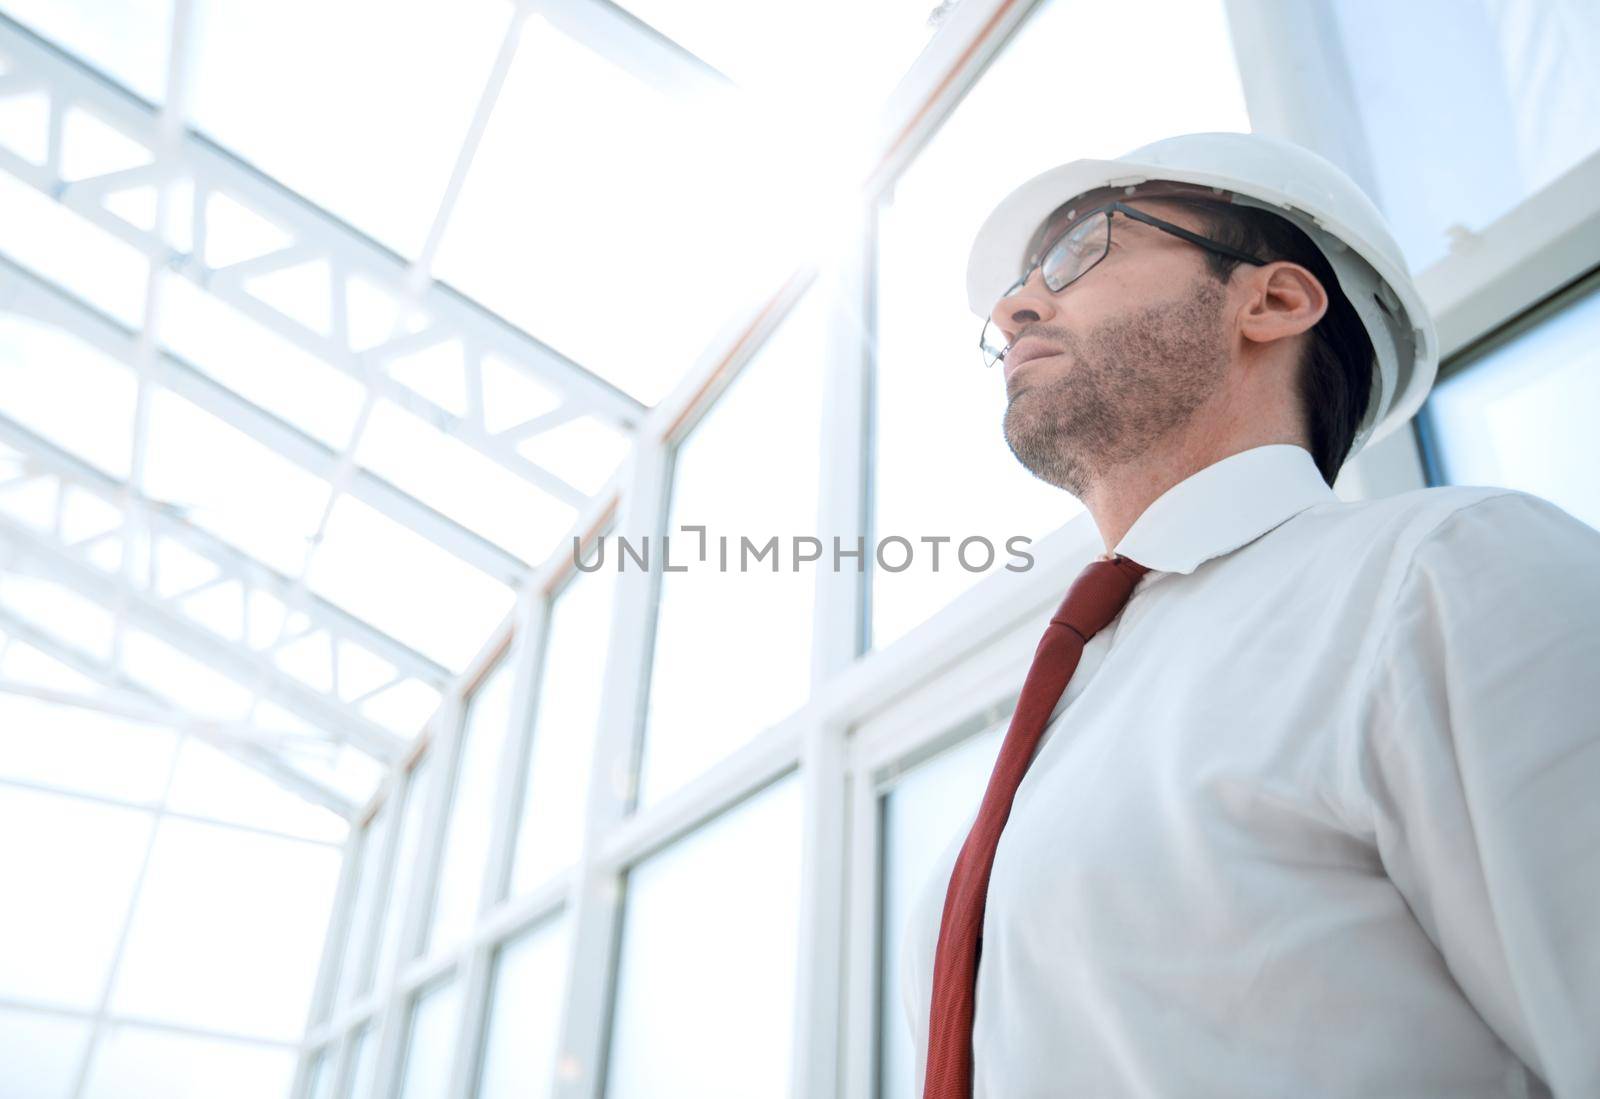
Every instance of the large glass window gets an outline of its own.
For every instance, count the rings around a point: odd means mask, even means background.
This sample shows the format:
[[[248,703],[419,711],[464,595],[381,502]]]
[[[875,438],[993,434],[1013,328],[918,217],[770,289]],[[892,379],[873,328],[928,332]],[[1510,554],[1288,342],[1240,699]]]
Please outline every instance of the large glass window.
[[[568,927],[561,917],[530,930],[504,944],[497,952],[483,1056],[476,1094],[480,1099],[537,1099],[550,1094],[554,1080],[562,1003],[565,989]]]
[[[895,185],[880,209],[877,291],[878,368],[875,403],[875,536],[880,541],[896,536],[912,543],[908,566],[897,572],[875,567],[872,586],[872,643],[881,647],[908,631],[984,576],[1014,560],[1005,545],[1012,536],[1041,537],[1083,510],[1076,498],[1033,477],[1012,455],[1001,433],[1006,391],[1000,369],[984,370],[977,347],[981,322],[966,305],[965,274],[972,234],[1009,190],[1050,167],[1081,157],[1116,157],[1154,139],[1189,131],[1249,130],[1221,0],[1168,0],[1140,6],[1135,25],[1121,8],[1070,0],[1041,4]],[[972,544],[965,568],[954,556],[967,537],[987,537],[996,554],[988,570],[982,544]],[[890,570],[905,565],[907,553],[894,542],[884,552]],[[948,543],[923,543],[922,538],[950,538]]]
[[[308,1075],[307,1094],[310,1099],[328,1099],[332,1096],[338,1060],[337,1044],[332,1044],[315,1054]]]
[[[611,1099],[697,1099],[706,1095],[775,1096],[789,1093],[800,888],[801,804],[798,776],[790,775],[629,872],[607,1084]]]
[[[332,843],[342,843],[347,835],[348,823],[329,809],[311,803],[284,788],[263,773],[240,762],[221,749],[189,737],[180,748],[167,799],[167,807],[174,811]]]
[[[394,816],[391,797],[381,804],[364,828],[356,856],[359,860],[357,889],[352,902],[337,988],[337,1003],[341,1006],[348,1004],[362,991],[371,986],[372,945],[379,902],[382,898],[389,839],[388,828]]]
[[[347,0],[335,5],[296,0],[266,8],[205,0],[199,5],[189,106],[195,125],[280,181],[409,257],[421,251],[510,16],[508,6],[492,1],[390,5],[377,0]],[[295,80],[282,80],[284,63],[292,64]]]
[[[639,786],[640,806],[657,801],[802,704],[810,688],[813,598],[818,570],[832,567],[831,545],[815,563],[799,564],[794,539],[816,533],[820,460],[820,397],[827,347],[823,298],[809,293],[677,450],[667,531],[674,566],[687,571],[663,574]],[[701,561],[699,535],[680,527],[705,526],[705,559]],[[777,540],[762,560],[754,554]],[[744,555],[744,537],[754,549]]]
[[[731,78],[743,88],[778,101],[798,101],[808,118],[842,127],[866,127],[877,121],[860,105],[883,102],[934,31],[933,6],[918,0],[895,0],[864,5],[847,0],[818,0],[799,10],[768,0],[687,4],[667,0],[624,0],[623,6]],[[829,80],[816,80],[815,60],[819,56],[829,57]],[[847,24],[850,34],[838,33]]]
[[[402,1099],[435,1099],[446,1094],[455,1042],[460,1002],[460,982],[451,981],[425,990],[413,1001],[403,1074]]]
[[[123,83],[149,101],[160,103],[164,96],[169,53],[172,0],[136,0],[110,5],[69,4],[51,0],[7,0],[6,13]]]
[[[1549,500],[1600,530],[1600,483],[1593,474],[1600,466],[1600,441],[1594,430],[1594,415],[1600,401],[1600,278],[1591,278],[1585,287],[1555,303],[1541,316],[1488,347],[1436,385],[1419,416],[1433,483],[1499,486],[1524,490]]]
[[[1587,0],[1552,0],[1535,4],[1480,0],[1416,0],[1400,4],[1376,0],[1343,0],[1328,4],[1368,142],[1375,197],[1385,211],[1414,271],[1426,267],[1449,251],[1453,233],[1478,231],[1600,147],[1600,8]]]
[[[383,932],[377,957],[377,972],[387,972],[393,961],[409,900],[430,790],[428,779],[433,767],[433,755],[427,754],[418,761],[407,779],[401,829],[395,858],[389,878],[389,889],[383,919]]]
[[[369,1024],[358,1033],[351,1056],[351,1066],[346,1099],[374,1099],[372,1092],[376,1074],[379,1045],[379,1032],[376,1024]]]
[[[140,325],[144,314],[144,291],[148,274],[148,260],[134,247],[6,172],[0,172],[0,204],[9,214],[0,225],[0,248],[8,260],[62,287],[72,295],[130,327]],[[76,411],[81,426],[102,422],[109,428],[122,418],[117,408],[75,407],[69,403],[63,411]],[[39,124],[32,136],[38,139],[35,162],[42,164],[48,134],[47,113],[41,109],[35,116]],[[54,358],[36,356],[35,349],[24,345],[20,350],[30,358],[5,357],[8,365],[30,361],[55,363]],[[17,147],[16,135],[0,132],[0,144],[27,158],[28,151]],[[105,466],[110,472],[126,474],[126,451]],[[120,403],[127,381],[106,391],[106,397]],[[7,316],[6,327],[32,324],[21,317]],[[54,371],[33,370],[44,385]],[[112,440],[103,440],[96,451],[114,451]],[[117,430],[126,439],[129,425],[123,424]],[[106,373],[100,384],[115,382],[112,376]],[[90,368],[73,365],[75,374]],[[8,384],[4,396],[14,397]]]
[[[0,877],[8,901],[0,905],[0,942],[4,960],[0,967],[0,997],[91,1011],[97,1007],[128,911],[152,823],[149,814],[36,791],[0,786]]]
[[[429,928],[429,949],[448,949],[468,931],[478,910],[489,849],[499,765],[509,724],[514,668],[504,660],[492,670],[469,703],[440,862],[434,914]]]
[[[625,65],[566,35],[535,12],[525,22],[513,62],[439,249],[435,271],[445,280],[648,404],[658,402],[700,357],[736,305],[771,293],[794,263],[795,216],[768,217],[777,189],[789,194],[793,184],[775,166],[782,144],[771,141],[725,89],[680,94],[653,85],[643,67]],[[618,323],[618,293],[628,298],[626,323]]]
[[[57,705],[21,695],[0,695],[0,776],[58,788],[152,804],[160,799],[178,737],[171,731],[80,708]]]
[[[1585,287],[1556,301],[1529,325],[1521,326],[1453,370],[1435,386],[1419,416],[1430,468],[1430,480],[1447,485],[1496,485],[1532,492],[1600,529],[1600,486],[1593,473],[1600,468],[1600,445],[1594,431],[1594,412],[1600,401],[1600,278],[1590,278]]]
[[[353,497],[341,495],[332,506],[325,534],[306,573],[309,588],[453,670],[463,670],[513,604],[515,596],[509,588],[460,560],[413,531]]]
[[[93,1058],[84,1093],[86,1099],[212,1099],[224,1095],[232,1099],[279,1099],[288,1094],[294,1073],[295,1051],[292,1047],[277,1047],[174,1033],[156,1029],[125,1024],[111,1026],[102,1037]]]
[[[0,1008],[0,1064],[5,1065],[5,1083],[20,1096],[60,1097],[69,1095],[92,1025],[88,1018],[73,1018],[9,1008]]]
[[[115,1012],[151,1020],[217,1028],[290,1042],[302,1032],[337,880],[340,851],[333,845],[308,843],[171,818],[162,819],[109,1006]]]
[[[898,781],[881,800],[883,882],[880,943],[879,1000],[881,1047],[878,1057],[880,1088],[882,1099],[914,1099],[915,1073],[913,1044],[902,1002],[902,952],[905,947],[905,926],[914,900],[924,889],[940,887],[929,878],[940,854],[959,838],[962,824],[968,822],[980,802],[1006,728],[1001,724],[969,739],[921,765]]]
[[[616,571],[607,568],[591,573],[577,572],[553,601],[544,652],[544,666],[540,677],[511,882],[512,894],[527,892],[576,859],[580,844],[606,666]]]
[[[0,319],[0,413],[60,447],[86,459],[114,476],[126,476],[132,444],[132,419],[136,390],[134,374],[114,358],[64,331],[21,316],[7,314]],[[87,408],[73,400],[73,395],[94,392],[97,400]],[[3,188],[9,177],[0,172],[0,204],[9,204]],[[26,213],[19,211],[6,219],[24,219]],[[0,248],[11,244],[0,234]]]

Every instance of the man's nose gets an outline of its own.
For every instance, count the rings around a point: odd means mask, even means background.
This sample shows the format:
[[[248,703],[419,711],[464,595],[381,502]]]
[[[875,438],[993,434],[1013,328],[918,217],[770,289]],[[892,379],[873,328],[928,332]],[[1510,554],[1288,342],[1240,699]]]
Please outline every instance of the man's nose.
[[[991,319],[1000,330],[1008,342],[1012,342],[1024,325],[1051,319],[1056,311],[1049,294],[1035,271],[1028,282],[1000,299],[991,312]]]

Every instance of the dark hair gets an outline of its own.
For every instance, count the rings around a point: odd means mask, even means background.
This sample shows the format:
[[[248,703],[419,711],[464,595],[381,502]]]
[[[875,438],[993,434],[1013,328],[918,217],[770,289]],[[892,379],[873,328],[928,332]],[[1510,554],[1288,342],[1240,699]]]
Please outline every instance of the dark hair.
[[[1311,453],[1326,483],[1331,487],[1352,446],[1355,434],[1369,407],[1374,381],[1374,349],[1365,327],[1342,290],[1326,257],[1303,231],[1287,219],[1268,210],[1211,199],[1176,195],[1151,198],[1193,212],[1201,223],[1200,232],[1218,242],[1270,262],[1284,259],[1306,268],[1318,279],[1329,297],[1325,316],[1310,330],[1296,383]],[[1209,269],[1219,281],[1226,282],[1241,261],[1205,250]]]

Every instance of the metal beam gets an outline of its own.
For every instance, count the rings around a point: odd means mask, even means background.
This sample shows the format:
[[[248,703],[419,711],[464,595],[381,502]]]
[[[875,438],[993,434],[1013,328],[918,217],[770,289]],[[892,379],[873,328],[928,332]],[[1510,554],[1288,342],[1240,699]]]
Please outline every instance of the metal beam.
[[[244,685],[261,682],[263,695],[315,726],[330,731],[386,763],[399,759],[406,742],[343,703],[285,673],[267,658],[182,616],[169,602],[146,590],[132,588],[119,577],[109,575],[72,550],[41,535],[8,516],[0,515],[0,541],[11,545],[13,566],[56,581],[114,613],[122,600],[131,623],[197,661]]]
[[[194,254],[177,254],[153,231],[126,221],[107,210],[102,201],[107,191],[158,182],[154,164],[73,182],[61,179],[56,150],[43,168],[0,149],[0,166],[146,254],[167,261],[174,270],[302,347],[473,446],[493,460],[571,504],[587,496],[521,455],[512,443],[486,428],[481,415],[481,393],[468,396],[473,413],[463,417],[369,367],[382,367],[421,340],[429,343],[460,342],[471,380],[488,354],[560,395],[572,418],[588,414],[630,434],[647,411],[641,402],[475,302],[430,280],[418,302],[427,322],[421,335],[371,348],[355,347],[349,339],[346,282],[355,278],[405,303],[410,269],[407,261],[198,134],[187,132],[178,156],[178,170],[193,182],[192,220],[198,231]],[[96,71],[41,40],[7,17],[0,16],[0,46],[14,65],[6,79],[12,90],[37,89],[47,94],[53,125],[69,106],[81,106],[147,148],[157,148],[160,115],[153,107]],[[208,267],[201,248],[210,197],[218,192],[285,230],[292,242],[285,248],[229,267]],[[325,262],[331,278],[329,331],[323,332],[246,291],[245,276],[276,265]]]
[[[151,362],[152,379],[314,475],[326,479],[334,477],[339,465],[339,455],[324,443],[246,399],[173,354],[163,351]],[[520,587],[530,568],[528,563],[364,469],[355,470],[349,485],[350,494],[460,559],[509,586]],[[62,329],[132,368],[139,342],[136,333],[6,257],[0,255],[0,301],[5,309]]]
[[[47,687],[23,681],[0,678],[0,693],[99,713],[142,723],[192,731],[191,726],[200,723],[226,735],[239,743],[275,750],[295,750],[307,744],[335,745],[337,741],[331,738],[268,731],[251,723],[210,719],[184,711],[174,703],[157,700],[148,694],[130,693],[126,687],[107,687],[106,693],[95,695]],[[23,619],[0,609],[0,632],[8,632],[8,626],[19,627],[25,623]]]
[[[453,679],[453,672],[360,618],[321,597],[306,592],[300,599],[290,598],[294,581],[178,515],[170,506],[133,491],[127,485],[7,417],[0,414],[0,441],[23,454],[31,468],[57,477],[120,509],[129,504],[140,508],[149,522],[152,536],[168,538],[216,566],[219,576],[239,583],[248,591],[259,591],[284,604],[289,611],[304,614],[309,622],[339,643],[355,645],[392,664],[402,676],[417,678],[442,693]]]
[[[65,705],[91,704],[100,709],[190,733],[261,773],[295,795],[331,810],[347,820],[353,820],[360,807],[342,794],[300,771],[277,751],[242,736],[228,723],[207,720],[184,712],[179,705],[133,681],[123,673],[81,651],[21,617],[0,608],[0,632],[29,645],[105,687],[116,695],[96,700],[77,700],[61,692],[49,692]],[[23,693],[45,698],[45,693],[35,689]],[[0,689],[12,689],[0,684]]]

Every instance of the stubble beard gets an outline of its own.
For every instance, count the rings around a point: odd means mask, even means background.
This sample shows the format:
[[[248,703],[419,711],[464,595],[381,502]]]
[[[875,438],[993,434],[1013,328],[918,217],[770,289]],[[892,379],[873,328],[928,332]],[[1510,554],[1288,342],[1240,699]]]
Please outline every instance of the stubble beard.
[[[1225,293],[1221,284],[1202,275],[1188,298],[1161,303],[1101,325],[1080,339],[1063,330],[1052,330],[1067,356],[1063,374],[1042,383],[1021,379],[1004,412],[1003,432],[1010,449],[1022,465],[1039,478],[1080,498],[1110,469],[1115,468],[1183,429],[1222,382],[1229,361],[1220,323]]]

